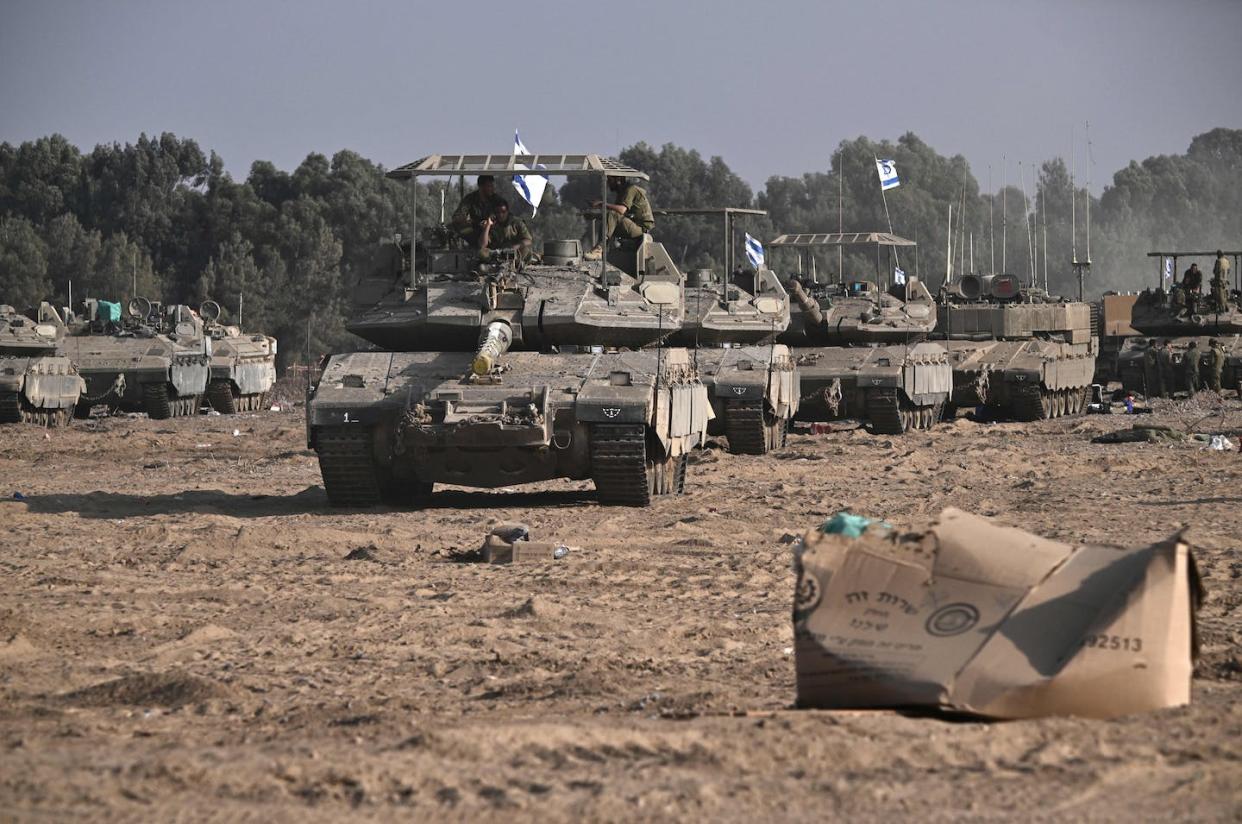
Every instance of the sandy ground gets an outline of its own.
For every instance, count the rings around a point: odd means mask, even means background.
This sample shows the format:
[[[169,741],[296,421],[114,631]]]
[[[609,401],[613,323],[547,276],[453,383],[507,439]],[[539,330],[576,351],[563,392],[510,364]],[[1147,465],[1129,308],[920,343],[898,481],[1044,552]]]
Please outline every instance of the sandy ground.
[[[1242,537],[1242,456],[1179,445],[1092,445],[1091,435],[1131,424],[1132,418],[1097,416],[1029,425],[958,422],[904,438],[874,437],[862,431],[794,435],[783,454],[757,459],[708,449],[691,468],[688,493],[643,510],[600,508],[587,483],[554,482],[521,492],[440,491],[427,511],[333,511],[327,507],[314,455],[304,450],[302,418],[297,412],[156,422],[134,415],[49,433],[21,425],[0,432],[0,819],[285,820],[502,815],[516,819],[807,818],[1234,820],[1242,813]],[[1200,617],[1204,646],[1190,706],[1107,722],[1064,719],[992,724],[867,712],[794,711],[789,538],[845,506],[911,526],[925,521],[950,504],[1060,539],[1146,544],[1189,522],[1210,596]],[[479,564],[475,551],[490,524],[523,519],[539,537],[583,546],[562,561],[504,566]],[[1156,420],[1219,432],[1242,431],[1242,404],[1231,398],[1219,414],[1209,406],[1162,402]]]

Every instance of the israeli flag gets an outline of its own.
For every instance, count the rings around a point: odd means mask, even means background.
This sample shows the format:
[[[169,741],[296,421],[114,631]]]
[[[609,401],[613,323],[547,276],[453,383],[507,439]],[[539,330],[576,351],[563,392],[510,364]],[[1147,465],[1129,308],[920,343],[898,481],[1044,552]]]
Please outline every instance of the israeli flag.
[[[897,285],[904,285],[906,282],[906,273],[899,267],[895,267],[893,281]]]
[[[761,243],[747,233],[745,235],[745,251],[747,259],[755,268],[759,268],[763,266],[765,261],[765,256],[763,247]]]
[[[898,187],[900,183],[897,171],[893,160],[883,160],[877,159],[876,162],[878,174],[881,185],[883,191]]]
[[[545,176],[537,174],[514,176],[513,181],[515,187],[522,198],[532,206],[536,215],[549,179]],[[514,155],[532,155],[521,142],[517,129],[515,130],[514,145]],[[522,170],[528,169],[527,165],[515,162],[515,168]]]
[[[1174,265],[1172,257],[1166,257],[1164,260],[1164,281],[1167,283],[1172,283],[1174,276]]]

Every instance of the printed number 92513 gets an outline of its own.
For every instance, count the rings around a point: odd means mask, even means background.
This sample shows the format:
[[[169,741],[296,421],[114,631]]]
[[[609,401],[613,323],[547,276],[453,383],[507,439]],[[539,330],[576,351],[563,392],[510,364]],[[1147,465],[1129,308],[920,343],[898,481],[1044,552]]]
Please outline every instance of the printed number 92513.
[[[1084,646],[1090,648],[1127,651],[1132,652],[1141,652],[1143,647],[1142,639],[1137,637],[1126,637],[1114,635],[1088,635],[1084,641]]]

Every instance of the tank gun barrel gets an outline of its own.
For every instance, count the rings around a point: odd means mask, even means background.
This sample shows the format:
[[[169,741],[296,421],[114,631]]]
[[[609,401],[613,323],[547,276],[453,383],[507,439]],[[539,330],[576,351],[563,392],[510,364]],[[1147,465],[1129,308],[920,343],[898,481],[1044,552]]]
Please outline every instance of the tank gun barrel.
[[[480,344],[472,364],[472,370],[475,375],[482,376],[489,374],[500,356],[507,352],[512,342],[512,333],[508,323],[501,321],[492,321],[480,339]]]
[[[823,322],[823,314],[817,302],[806,293],[800,282],[790,279],[788,286],[788,290],[800,307],[808,316],[816,326]]]

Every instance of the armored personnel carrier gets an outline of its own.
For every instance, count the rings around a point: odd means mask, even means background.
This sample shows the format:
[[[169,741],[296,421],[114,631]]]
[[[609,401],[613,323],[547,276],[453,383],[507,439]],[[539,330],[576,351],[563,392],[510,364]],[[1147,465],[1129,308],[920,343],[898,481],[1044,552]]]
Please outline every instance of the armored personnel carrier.
[[[882,288],[877,265],[876,281],[822,282],[817,275],[786,274],[786,286],[796,306],[789,330],[778,339],[792,346],[802,391],[800,420],[860,419],[879,434],[900,434],[910,429],[929,429],[940,419],[951,388],[951,369],[946,348],[928,340],[936,325],[936,304],[926,287],[914,276]],[[769,249],[808,251],[864,245],[880,249],[915,245],[912,241],[885,233],[825,233],[782,235],[769,244]]]
[[[1028,421],[1078,414],[1085,410],[1099,346],[1092,327],[1091,308],[1088,304],[1051,297],[1040,289],[1023,287],[1015,275],[1005,274],[981,276],[969,273],[943,290],[937,332],[949,350],[953,367],[953,406],[986,407],[993,416]]]
[[[446,226],[433,226],[421,236],[414,225],[409,244],[396,237],[383,256],[387,263],[359,283],[353,302],[359,309],[346,328],[387,351],[344,353],[329,357],[308,404],[308,444],[317,451],[328,499],[338,507],[417,502],[437,483],[496,488],[556,478],[593,479],[602,503],[644,506],[655,495],[683,492],[689,451],[703,443],[712,408],[688,350],[662,346],[683,325],[682,276],[662,246],[647,236],[610,245],[604,260],[585,260],[580,241],[547,241],[541,258],[526,261],[520,249],[479,254]],[[419,178],[473,175],[515,175],[536,167],[546,176],[595,176],[605,194],[607,175],[646,179],[646,175],[599,155],[432,155],[388,173],[391,178],[411,181],[415,199]]]
[[[116,305],[94,299],[84,300],[82,316],[71,319],[60,349],[77,367],[86,383],[86,391],[74,414],[87,418],[94,406],[105,405],[111,410],[146,412],[153,420],[197,414],[208,381],[211,353],[211,339],[204,334],[202,322],[188,307],[172,308],[166,313],[161,305],[140,297],[131,300],[125,318],[110,310]]]
[[[212,341],[210,376],[206,392],[206,399],[212,408],[221,414],[257,411],[266,408],[268,395],[276,382],[276,366],[277,340],[267,335],[242,333],[240,326],[221,324],[222,309],[217,302],[209,300],[200,305],[199,316],[204,324],[204,332]]]
[[[1223,385],[1234,389],[1242,396],[1242,295],[1234,282],[1228,283],[1223,307],[1215,302],[1208,287],[1206,295],[1190,292],[1178,281],[1165,290],[1164,266],[1169,265],[1168,274],[1176,274],[1180,258],[1206,258],[1211,268],[1216,252],[1151,252],[1161,263],[1156,286],[1122,300],[1118,297],[1103,299],[1105,326],[1123,326],[1129,334],[1116,342],[1116,374],[1124,389],[1146,395],[1154,393],[1145,356],[1153,339],[1166,340],[1170,361],[1166,391],[1187,391],[1183,362],[1192,341],[1196,343],[1201,376],[1208,374],[1210,341],[1219,340],[1227,354],[1222,379]],[[1230,251],[1223,254],[1233,259],[1232,271],[1237,278],[1241,252]]]
[[[787,329],[790,321],[790,299],[775,273],[763,266],[742,268],[735,265],[735,219],[741,215],[767,215],[763,210],[728,208],[655,209],[657,215],[722,217],[723,226],[722,274],[704,268],[691,273],[684,288],[685,322],[669,342],[693,348],[693,358],[711,401],[714,417],[709,426],[710,435],[726,437],[729,451],[735,454],[762,454],[785,445],[789,421],[798,410],[800,393],[797,369],[788,346],[776,342],[776,337]]]
[[[50,304],[42,303],[35,320],[20,314],[11,306],[0,304],[0,423],[32,423],[49,427],[65,426],[86,386],[70,359],[58,353],[58,346],[65,330],[62,320]]]

